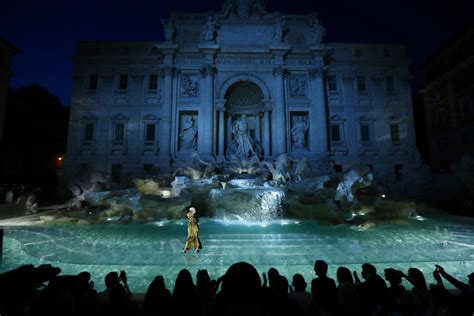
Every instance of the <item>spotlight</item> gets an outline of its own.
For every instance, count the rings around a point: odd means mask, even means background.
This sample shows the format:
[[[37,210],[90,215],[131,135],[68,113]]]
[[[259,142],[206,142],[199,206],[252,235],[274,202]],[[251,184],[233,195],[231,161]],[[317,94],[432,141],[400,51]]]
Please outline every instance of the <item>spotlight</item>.
[[[386,195],[385,194],[381,194],[382,199],[383,198],[386,198]]]

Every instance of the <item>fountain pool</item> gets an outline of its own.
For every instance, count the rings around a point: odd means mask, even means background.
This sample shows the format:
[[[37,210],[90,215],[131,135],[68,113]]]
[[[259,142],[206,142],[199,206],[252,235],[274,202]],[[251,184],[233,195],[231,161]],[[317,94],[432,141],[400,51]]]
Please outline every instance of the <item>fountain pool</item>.
[[[194,276],[198,269],[206,268],[214,279],[222,275],[231,264],[240,261],[250,262],[261,272],[267,271],[270,266],[275,267],[290,280],[294,273],[302,273],[308,282],[314,277],[313,264],[316,259],[325,259],[330,265],[329,274],[334,278],[337,266],[346,266],[350,269],[360,271],[360,265],[365,262],[374,263],[380,272],[387,267],[394,267],[405,271],[410,267],[417,267],[423,270],[429,282],[433,281],[431,274],[435,263],[443,265],[447,271],[462,280],[466,280],[466,275],[474,270],[474,221],[438,215],[425,218],[412,219],[395,224],[384,224],[373,227],[359,227],[347,225],[328,226],[315,221],[278,220],[258,223],[201,218],[201,237],[204,247],[200,254],[180,253],[185,240],[187,222],[183,220],[163,221],[144,224],[100,224],[90,225],[68,224],[47,224],[32,226],[4,226],[4,245],[1,271],[6,271],[26,263],[38,264],[49,263],[62,268],[62,274],[75,274],[85,270],[91,272],[98,290],[104,289],[103,279],[108,271],[126,270],[132,292],[145,292],[148,285],[156,275],[162,274],[171,290],[179,270],[187,267]]]

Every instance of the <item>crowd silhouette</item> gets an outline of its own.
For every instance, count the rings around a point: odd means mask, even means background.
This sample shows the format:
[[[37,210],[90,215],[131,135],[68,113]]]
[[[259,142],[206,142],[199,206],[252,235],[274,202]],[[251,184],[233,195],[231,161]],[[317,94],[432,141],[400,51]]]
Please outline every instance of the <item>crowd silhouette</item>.
[[[414,315],[459,316],[474,314],[474,273],[467,275],[468,282],[464,283],[447,273],[442,266],[436,265],[432,275],[437,283],[428,285],[422,272],[416,268],[410,268],[407,273],[391,268],[385,268],[383,277],[378,274],[375,265],[364,263],[361,267],[361,279],[356,271],[351,272],[347,267],[337,267],[337,282],[328,276],[328,264],[322,260],[316,260],[314,267],[316,276],[311,282],[311,287],[308,292],[306,280],[301,274],[292,275],[291,287],[287,278],[271,267],[261,278],[255,267],[245,262],[236,263],[229,267],[226,273],[216,280],[212,280],[207,270],[198,270],[194,281],[191,272],[186,269],[181,270],[177,276],[172,292],[166,288],[164,277],[159,275],[154,278],[142,300],[135,299],[129,287],[125,271],[108,273],[104,280],[106,289],[98,293],[94,288],[90,273],[82,272],[77,275],[60,275],[61,269],[50,265],[25,265],[0,275],[0,315],[26,316],[49,315],[115,315],[119,316],[184,315],[204,316],[237,315],[256,316],[301,315],[334,316],[357,315],[380,316]],[[449,290],[445,287],[444,279],[458,290]],[[404,278],[412,286],[406,289],[402,284]]]

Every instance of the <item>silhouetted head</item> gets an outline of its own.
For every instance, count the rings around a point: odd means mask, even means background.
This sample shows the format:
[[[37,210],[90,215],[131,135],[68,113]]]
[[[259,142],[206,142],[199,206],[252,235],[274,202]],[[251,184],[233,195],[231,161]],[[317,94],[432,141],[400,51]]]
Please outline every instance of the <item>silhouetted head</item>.
[[[248,263],[244,262],[239,262],[230,266],[225,275],[222,282],[221,291],[228,301],[232,301],[242,303],[258,300],[258,297],[261,286],[261,279],[255,267]]]
[[[368,263],[364,263],[362,266],[362,272],[361,274],[364,279],[366,279],[372,275],[376,275],[377,274],[376,269],[374,265]]]
[[[159,297],[160,293],[163,293],[166,289],[166,288],[163,276],[159,275],[154,278],[154,279],[150,284],[145,295],[145,301],[148,302],[155,300]]]
[[[348,283],[352,284],[354,283],[352,274],[351,272],[348,268],[344,267],[339,267],[337,270],[337,279],[339,284],[344,283]]]
[[[392,286],[395,285],[400,285],[402,282],[402,273],[398,270],[392,268],[388,268],[384,270],[384,274],[385,278]]]
[[[205,286],[210,284],[211,279],[207,270],[206,269],[198,270],[198,271],[196,275],[196,284],[198,287],[201,286]]]
[[[422,289],[427,289],[427,286],[425,278],[423,274],[419,269],[415,268],[409,268],[408,272],[408,276],[412,279],[415,287],[424,288]]]
[[[195,295],[195,288],[191,274],[188,269],[182,269],[178,274],[173,291],[173,297],[183,299],[187,296]]]
[[[317,276],[325,276],[327,273],[328,269],[328,265],[325,261],[321,260],[317,260],[315,261],[314,270]]]
[[[292,282],[293,288],[294,286],[295,291],[300,292],[304,292],[307,286],[307,284],[305,281],[304,277],[300,274],[294,274],[293,277]]]
[[[468,276],[468,282],[471,287],[474,287],[474,271],[472,274],[471,272]]]
[[[111,272],[107,274],[105,278],[105,282],[106,288],[110,289],[114,287],[115,285],[119,284],[119,276],[117,272]]]

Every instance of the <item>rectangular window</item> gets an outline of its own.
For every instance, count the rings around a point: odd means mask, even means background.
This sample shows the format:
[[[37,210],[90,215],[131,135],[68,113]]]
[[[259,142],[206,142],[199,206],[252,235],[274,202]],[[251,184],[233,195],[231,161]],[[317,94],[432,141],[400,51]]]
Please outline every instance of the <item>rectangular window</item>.
[[[128,75],[121,74],[119,80],[119,90],[127,90],[128,86]]]
[[[469,97],[466,97],[462,99],[461,104],[462,109],[462,113],[465,118],[470,118],[472,115],[472,110],[471,101]]]
[[[394,175],[395,181],[400,181],[402,178],[402,167],[404,167],[400,164],[394,164]]]
[[[158,80],[158,76],[155,74],[153,74],[149,76],[149,85],[148,89],[151,90],[156,91],[157,89]]]
[[[390,129],[391,141],[394,142],[398,142],[400,141],[399,130],[399,125],[397,124],[392,124],[390,125]]]
[[[370,132],[369,125],[367,124],[362,124],[360,125],[361,141],[364,142],[370,142]]]
[[[394,91],[394,84],[393,77],[386,77],[386,89],[387,93],[393,93]]]
[[[328,79],[328,90],[331,92],[337,92],[337,77],[333,76],[329,76]]]
[[[335,173],[339,173],[343,172],[343,166],[339,164],[334,164],[333,169],[334,167],[334,171]]]
[[[366,91],[366,84],[365,77],[363,76],[357,76],[357,91],[360,92],[365,93]]]
[[[121,174],[122,166],[119,164],[112,164],[111,173],[112,181],[116,183],[120,183],[121,181]]]
[[[94,132],[94,124],[92,123],[86,123],[84,127],[84,140],[89,141],[93,140]]]
[[[145,141],[147,142],[151,142],[155,141],[155,138],[156,124],[146,124],[145,135]]]
[[[96,74],[91,74],[89,78],[89,90],[92,91],[96,91],[98,86],[98,75]]]
[[[122,141],[124,140],[125,130],[125,124],[121,123],[116,123],[115,126],[115,135],[114,140],[117,141]]]
[[[144,164],[143,166],[143,170],[148,173],[152,171],[153,167],[153,164]]]
[[[341,141],[340,126],[339,124],[332,124],[331,127],[331,138],[332,142],[339,142]]]

